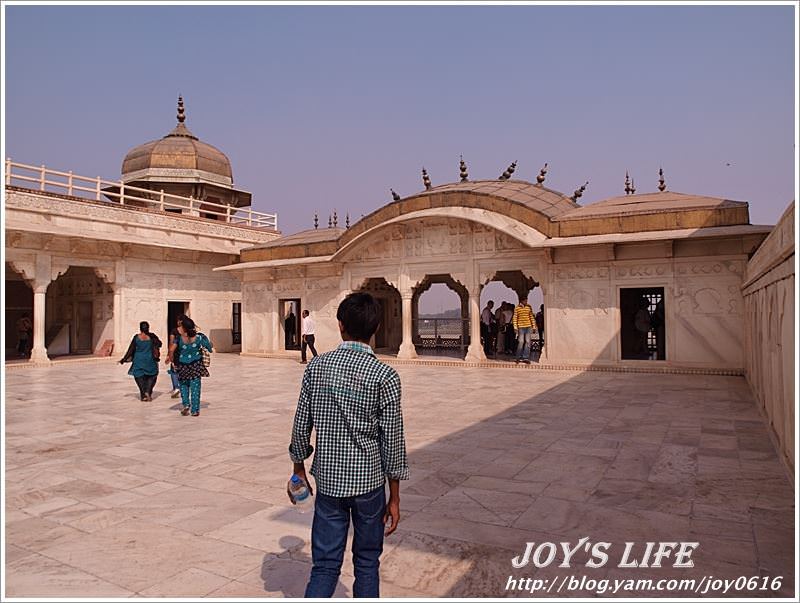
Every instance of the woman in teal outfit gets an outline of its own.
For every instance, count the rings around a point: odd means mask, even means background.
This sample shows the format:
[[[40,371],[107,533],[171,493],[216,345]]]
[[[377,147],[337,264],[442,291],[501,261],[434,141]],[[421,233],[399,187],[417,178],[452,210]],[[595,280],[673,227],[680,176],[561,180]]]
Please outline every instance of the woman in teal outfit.
[[[201,348],[213,352],[211,341],[203,334],[197,332],[196,326],[192,319],[183,316],[178,327],[179,335],[170,347],[167,363],[172,363],[178,374],[182,403],[181,415],[199,416],[201,383],[201,377],[208,377],[209,373],[203,362]]]
[[[140,324],[140,332],[134,336],[124,357],[120,361],[120,365],[132,360],[132,365],[127,374],[134,377],[140,392],[140,400],[145,401],[152,401],[153,390],[158,376],[158,362],[162,345],[156,334],[149,332],[149,322],[143,321]]]

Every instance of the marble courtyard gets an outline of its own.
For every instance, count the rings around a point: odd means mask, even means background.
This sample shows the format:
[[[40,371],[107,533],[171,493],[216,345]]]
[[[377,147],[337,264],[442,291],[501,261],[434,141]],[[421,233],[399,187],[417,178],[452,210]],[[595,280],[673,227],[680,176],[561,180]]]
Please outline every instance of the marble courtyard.
[[[781,596],[793,593],[794,492],[745,379],[739,376],[556,371],[491,367],[480,369],[397,363],[404,385],[404,411],[412,479],[401,490],[403,518],[397,533],[387,540],[381,571],[383,596],[503,596],[508,576],[622,578],[784,576]],[[179,417],[163,373],[153,403],[140,403],[126,370],[110,360],[56,362],[47,367],[8,367],[6,373],[6,596],[301,596],[310,567],[310,514],[299,515],[286,501],[285,484],[290,468],[286,448],[302,366],[289,359],[267,359],[219,353],[204,387],[201,417]],[[570,569],[513,570],[510,559],[522,552],[526,541],[576,541],[582,536],[614,542],[659,540],[700,542],[693,570],[585,568],[582,558]],[[346,561],[338,595],[350,596],[352,566]]]

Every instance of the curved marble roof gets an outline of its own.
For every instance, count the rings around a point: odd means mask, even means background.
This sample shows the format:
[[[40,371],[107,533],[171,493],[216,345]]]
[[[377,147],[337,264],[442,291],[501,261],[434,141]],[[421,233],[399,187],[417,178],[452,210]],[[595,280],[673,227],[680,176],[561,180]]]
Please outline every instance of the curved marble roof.
[[[243,260],[291,257],[332,255],[366,233],[391,222],[396,222],[406,215],[410,218],[439,209],[444,214],[445,208],[468,207],[509,217],[541,233],[547,238],[565,237],[741,225],[749,224],[748,203],[668,191],[610,198],[590,205],[580,206],[566,195],[538,184],[513,179],[509,180],[483,180],[444,184],[387,204],[359,220],[348,229],[334,229],[326,228],[304,231],[252,249],[253,253],[243,250]],[[284,248],[279,254],[275,248]]]

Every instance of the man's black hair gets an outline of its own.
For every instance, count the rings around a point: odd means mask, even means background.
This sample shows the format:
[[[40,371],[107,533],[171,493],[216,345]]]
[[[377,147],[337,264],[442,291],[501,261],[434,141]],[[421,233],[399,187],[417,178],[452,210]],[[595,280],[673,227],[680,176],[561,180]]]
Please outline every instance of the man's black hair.
[[[337,311],[337,318],[342,324],[346,333],[357,341],[368,342],[376,331],[380,323],[380,305],[370,294],[363,292],[355,292],[348,295],[339,305]]]

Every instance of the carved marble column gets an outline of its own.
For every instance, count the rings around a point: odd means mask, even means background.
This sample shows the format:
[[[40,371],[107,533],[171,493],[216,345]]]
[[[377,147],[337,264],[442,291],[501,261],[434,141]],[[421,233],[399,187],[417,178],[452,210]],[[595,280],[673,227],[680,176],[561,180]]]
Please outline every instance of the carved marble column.
[[[401,291],[402,307],[402,342],[398,352],[398,358],[405,359],[412,359],[417,357],[416,350],[413,341],[412,325],[413,289],[409,288]]]
[[[480,298],[481,286],[469,287],[469,308],[470,330],[470,344],[465,359],[467,361],[485,361],[486,357],[481,343],[480,322]]]
[[[113,290],[113,310],[114,332],[114,348],[113,352],[115,355],[119,353],[124,353],[123,348],[124,346],[122,338],[122,297],[121,286],[115,283]]]
[[[45,323],[46,301],[46,291],[50,281],[34,281],[33,286],[33,346],[31,352],[30,361],[37,363],[46,363],[50,362],[45,345]]]

